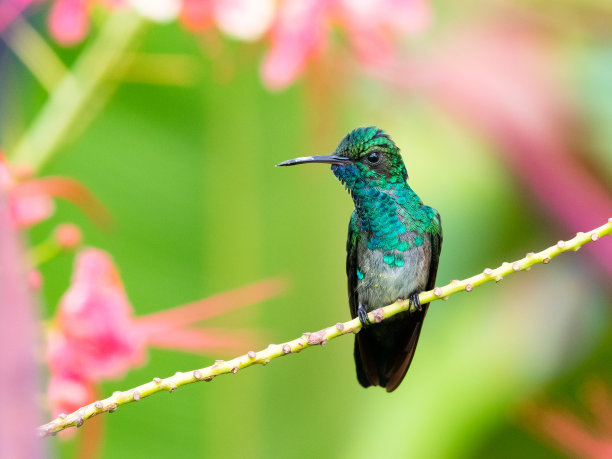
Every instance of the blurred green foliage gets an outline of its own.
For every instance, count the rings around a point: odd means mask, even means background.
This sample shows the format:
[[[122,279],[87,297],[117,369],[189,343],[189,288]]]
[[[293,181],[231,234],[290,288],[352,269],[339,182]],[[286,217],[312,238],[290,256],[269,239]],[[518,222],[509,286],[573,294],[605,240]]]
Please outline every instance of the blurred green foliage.
[[[426,102],[394,94],[392,90],[360,77],[326,88],[313,69],[303,80],[280,94],[263,90],[257,71],[261,47],[222,40],[214,59],[202,52],[200,38],[186,34],[178,25],[149,26],[137,52],[187,56],[192,84],[181,86],[145,84],[127,77],[102,111],[65,143],[41,174],[70,176],[83,182],[109,209],[115,221],[110,231],[97,228],[72,204],[61,202],[54,217],[31,230],[30,240],[41,241],[59,222],[71,221],[83,227],[86,244],[106,249],[113,255],[137,315],[157,311],[272,276],[283,275],[292,283],[288,295],[216,319],[207,325],[263,329],[270,342],[280,342],[348,318],[344,267],[346,229],[353,204],[325,166],[277,170],[273,164],[298,155],[331,153],[344,133],[358,125],[376,125],[388,131],[402,148],[413,188],[442,215],[444,238],[438,284],[463,277],[542,248],[566,235],[547,219],[518,182],[490,151],[493,147]],[[105,424],[101,457],[320,457],[563,457],[524,428],[520,406],[533,397],[571,403],[583,380],[595,374],[609,381],[612,350],[608,288],[603,285],[585,253],[581,252],[506,279],[500,286],[487,286],[432,306],[411,371],[398,391],[390,395],[378,389],[362,390],[354,375],[351,338],[344,338],[324,347],[243,372],[147,399],[91,421]],[[45,101],[45,95],[15,57],[3,55],[4,101],[2,141],[7,150]],[[608,49],[594,54],[584,76],[585,110],[593,119],[603,161],[609,162],[609,104],[599,94],[612,90]],[[200,367],[230,355],[204,356],[151,350],[148,365],[131,371],[123,380],[103,383],[102,395],[134,386],[153,378]],[[50,318],[69,282],[72,256],[64,255],[42,266],[44,316]],[[80,433],[70,441],[50,440],[51,449],[59,458],[76,455]],[[79,50],[55,49],[69,63]]]

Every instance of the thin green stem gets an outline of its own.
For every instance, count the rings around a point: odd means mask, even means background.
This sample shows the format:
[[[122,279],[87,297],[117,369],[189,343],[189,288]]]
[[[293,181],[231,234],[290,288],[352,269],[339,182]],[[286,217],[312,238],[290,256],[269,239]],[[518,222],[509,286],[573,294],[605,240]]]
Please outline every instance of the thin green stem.
[[[49,237],[48,239],[33,247],[28,251],[27,257],[29,261],[31,266],[36,267],[52,259],[58,255],[62,252],[62,247],[58,243],[53,237]]]
[[[210,381],[218,375],[237,372],[241,369],[257,364],[267,364],[273,359],[286,355],[297,353],[306,348],[318,345],[324,345],[329,341],[343,335],[359,332],[362,326],[358,318],[311,333],[305,333],[300,337],[282,344],[271,344],[265,349],[258,352],[250,351],[246,354],[227,361],[217,361],[211,366],[187,372],[178,372],[172,376],[163,379],[159,378],[126,391],[115,392],[112,396],[87,405],[68,415],[64,414],[37,429],[41,437],[53,435],[60,431],[73,426],[80,427],[87,419],[105,412],[115,412],[119,406],[136,401],[162,391],[174,392],[180,386],[201,381]],[[534,265],[540,263],[546,264],[560,253],[579,250],[581,246],[612,233],[612,217],[607,223],[586,233],[578,233],[572,240],[560,241],[555,245],[537,253],[529,253],[523,258],[511,263],[506,262],[494,269],[487,268],[481,273],[460,281],[451,281],[448,285],[421,293],[419,297],[422,305],[440,299],[445,299],[452,294],[461,291],[471,292],[474,287],[490,281],[500,281],[504,276],[520,271],[527,271]],[[409,300],[405,300],[378,309],[368,314],[370,321],[379,322],[410,308]]]
[[[146,21],[133,12],[121,10],[111,15],[97,37],[82,54],[74,65],[71,72],[66,72],[50,94],[49,99],[40,111],[30,127],[19,142],[11,155],[15,163],[25,163],[38,170],[49,161],[52,155],[73,130],[75,125],[82,120],[83,115],[90,115],[86,109],[95,106],[99,107],[111,91],[100,91],[102,85],[117,69],[127,51]],[[96,104],[90,104],[97,97]]]
[[[62,62],[43,38],[30,24],[19,17],[16,17],[7,31],[0,35],[4,40],[8,46],[30,71],[42,86],[49,92],[53,90],[62,78],[68,71]]]

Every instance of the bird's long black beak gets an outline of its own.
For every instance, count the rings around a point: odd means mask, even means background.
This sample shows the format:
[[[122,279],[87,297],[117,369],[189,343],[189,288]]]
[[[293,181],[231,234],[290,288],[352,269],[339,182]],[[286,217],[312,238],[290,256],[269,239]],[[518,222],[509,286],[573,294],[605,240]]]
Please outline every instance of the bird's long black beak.
[[[322,155],[320,156],[314,156],[300,157],[293,159],[287,160],[276,165],[279,166],[290,166],[308,163],[314,163],[337,164],[343,164],[349,162],[349,158],[336,155]]]

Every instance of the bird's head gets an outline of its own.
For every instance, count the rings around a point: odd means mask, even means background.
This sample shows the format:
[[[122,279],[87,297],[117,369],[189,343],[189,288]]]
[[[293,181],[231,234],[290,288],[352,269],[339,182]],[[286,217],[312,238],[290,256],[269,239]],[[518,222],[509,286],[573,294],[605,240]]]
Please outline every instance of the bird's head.
[[[405,182],[407,178],[407,173],[399,149],[387,134],[375,127],[362,127],[353,130],[343,138],[333,154],[329,155],[300,157],[282,162],[277,166],[289,166],[310,163],[322,163],[331,164],[333,173],[350,189],[369,183],[374,183],[384,187],[391,184]]]

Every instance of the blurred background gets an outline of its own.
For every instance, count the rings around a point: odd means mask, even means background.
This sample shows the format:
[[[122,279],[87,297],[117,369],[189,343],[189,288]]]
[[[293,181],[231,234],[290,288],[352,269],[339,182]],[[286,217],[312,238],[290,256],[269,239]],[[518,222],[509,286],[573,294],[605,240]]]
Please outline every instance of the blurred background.
[[[10,296],[9,272],[20,263],[4,248],[1,331],[30,330],[11,344],[29,360],[32,342],[37,342],[29,372],[38,372],[35,398],[25,384],[21,412],[37,410],[36,423],[45,423],[60,412],[159,377],[198,368],[349,319],[345,272],[345,239],[353,203],[326,166],[276,169],[277,162],[298,156],[331,153],[344,135],[356,126],[376,125],[386,130],[402,149],[413,189],[442,215],[444,238],[437,285],[467,277],[604,224],[612,214],[612,6],[608,0],[519,1],[339,0],[37,0],[0,1],[0,146],[6,157],[0,173],[4,196],[3,247],[20,247],[29,264],[15,275],[26,286]],[[365,390],[355,380],[352,337],[343,337],[323,347],[168,394],[163,393],[90,420],[79,431],[44,440],[33,453],[64,458],[194,457],[346,457],[507,458],[610,457],[612,450],[612,346],[611,309],[612,242],[606,238],[552,262],[432,305],[409,373],[397,391]],[[176,318],[176,330],[147,326]],[[18,313],[32,304],[36,318]],[[9,229],[10,224],[21,234],[21,244]],[[193,302],[196,311],[178,307]]]

